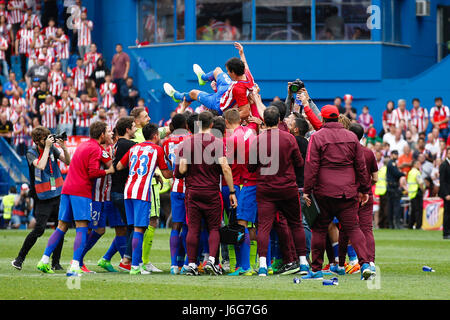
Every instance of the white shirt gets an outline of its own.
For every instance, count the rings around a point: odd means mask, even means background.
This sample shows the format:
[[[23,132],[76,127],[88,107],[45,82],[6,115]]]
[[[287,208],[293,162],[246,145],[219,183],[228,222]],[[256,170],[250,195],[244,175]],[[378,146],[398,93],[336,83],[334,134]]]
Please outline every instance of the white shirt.
[[[384,134],[383,138],[383,142],[386,142],[390,144],[391,145],[393,140],[395,140],[395,137],[392,133],[388,132]]]
[[[404,152],[404,147],[408,145],[408,143],[402,138],[398,141],[397,142],[395,138],[391,141],[390,146],[390,151],[397,150],[399,155],[402,155]]]
[[[425,146],[425,150],[428,150],[431,154],[435,155],[440,151],[439,140],[436,140],[433,144],[429,143],[428,142]]]

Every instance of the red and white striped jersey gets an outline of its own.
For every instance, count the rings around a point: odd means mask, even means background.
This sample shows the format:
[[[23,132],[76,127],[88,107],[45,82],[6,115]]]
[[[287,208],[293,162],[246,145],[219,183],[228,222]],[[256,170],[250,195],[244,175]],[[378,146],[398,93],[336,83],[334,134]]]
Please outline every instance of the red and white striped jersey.
[[[94,108],[93,104],[88,102],[84,103],[81,101],[74,103],[74,109],[77,113],[77,111],[81,111],[82,113],[81,114],[76,116],[76,126],[83,127],[89,127],[91,123],[92,115],[93,114],[89,114],[89,111],[93,112]]]
[[[56,37],[57,28],[56,27],[52,27],[48,26],[49,27],[45,27],[42,31],[43,36],[44,35],[46,39],[49,39],[51,37]]]
[[[98,53],[99,52],[95,53],[87,52],[84,57],[84,61],[87,61],[88,63],[86,67],[86,74],[89,78],[95,69],[97,64],[97,62],[101,57],[102,59],[102,54]]]
[[[164,141],[163,146],[164,153],[165,155],[165,159],[168,164],[168,166],[174,170],[176,161],[175,162],[177,150],[179,146],[189,135],[170,135],[168,139]],[[172,192],[185,193],[186,189],[184,179],[178,179],[174,177],[172,187]]]
[[[8,4],[8,7],[12,5],[13,9],[8,11],[10,11],[10,23],[12,24],[16,24],[21,23],[24,13],[25,12],[21,11],[26,9],[26,5],[25,0],[10,0]]]
[[[74,68],[73,67],[71,74],[71,75],[74,80],[74,86],[77,90],[79,93],[79,91],[83,91],[85,89],[86,73],[84,68],[82,67],[78,67],[78,66]]]
[[[29,105],[30,108],[35,107],[35,102],[34,95],[39,88],[35,87],[31,86],[33,87],[28,88],[26,94],[26,100]]]
[[[0,36],[0,46],[5,47],[9,48],[8,47],[8,43],[7,39],[6,39],[2,36]],[[6,59],[6,55],[5,54],[6,50],[4,51],[5,50],[0,50],[0,60],[4,60]]]
[[[9,111],[9,114],[7,116],[7,120],[11,121],[14,125],[17,122],[20,116],[20,115],[16,110],[11,108]]]
[[[232,83],[230,78],[226,78],[230,83],[228,90],[224,93],[220,100],[220,108],[223,112],[228,109],[236,106],[241,107],[249,103],[247,98],[250,92],[254,86],[254,81],[252,75],[248,69],[245,69],[245,75],[248,80],[242,81],[244,80],[234,81]]]
[[[418,109],[412,108],[410,112],[412,124],[417,127],[418,131],[419,132],[423,132],[427,129],[425,126],[426,119],[429,117],[427,109],[420,107]]]
[[[58,39],[61,40],[65,40],[65,42],[61,42],[57,41],[56,44],[55,48],[56,56],[59,59],[69,59],[70,55],[69,49],[70,41],[68,36],[67,35],[63,35]],[[63,71],[66,72],[66,70]]]
[[[49,90],[53,96],[57,97],[61,96],[63,90],[64,84],[66,78],[65,74],[61,71],[57,72],[53,71],[51,71],[48,76],[50,85]]]
[[[31,49],[31,44],[33,40],[33,33],[34,33],[32,29],[20,29],[17,34],[16,39],[20,40],[19,41],[19,54],[25,54],[29,56]]]
[[[26,125],[22,126],[18,122],[14,124],[13,133],[13,139],[14,137],[13,143],[16,147],[17,146],[22,143],[23,143],[27,144],[30,139],[30,131],[31,133],[30,127]]]
[[[115,130],[114,129],[117,123],[118,119],[118,115],[117,115],[114,113],[113,117],[107,116],[107,118],[106,122],[108,126],[111,130]]]
[[[450,109],[446,106],[443,105],[439,108],[435,106],[431,108],[430,113],[430,119],[433,119],[434,122],[436,122],[444,120],[450,117]],[[443,123],[439,125],[440,130],[441,129],[448,128],[448,123]]]
[[[36,60],[37,62],[37,59],[41,53],[44,46],[44,43],[45,39],[43,35],[39,34],[39,36],[38,34],[34,43],[34,48],[30,50],[30,58]],[[34,38],[34,31],[33,33],[33,40]]]
[[[56,104],[54,103],[47,105],[45,102],[41,104],[40,109],[41,115],[42,113],[42,124],[44,127],[51,128],[56,128],[57,124],[56,123]]]
[[[100,178],[96,179],[95,183],[93,186],[93,196],[92,200],[99,202],[110,201],[110,194],[111,184],[112,180],[111,175],[107,175]],[[102,151],[102,155],[100,167],[101,170],[106,170],[108,162],[112,161],[111,152],[111,145],[107,150],[103,149]]]
[[[28,107],[25,99],[21,97],[17,98],[13,97],[10,99],[10,105],[12,110],[15,110],[19,112],[20,113],[24,110],[28,111]]]
[[[66,101],[62,99],[58,101],[56,105],[58,110],[60,114],[59,121],[60,124],[73,124],[73,112],[74,106],[73,102],[69,99]]]
[[[100,88],[100,92],[103,97],[104,93],[105,95],[103,98],[103,107],[109,109],[111,105],[115,102],[114,97],[115,94],[117,94],[117,85],[112,82],[108,83],[106,82],[102,84]]]
[[[56,61],[55,55],[55,51],[51,48],[50,47],[47,51],[47,54],[45,56],[45,61],[44,65],[48,67],[51,71],[53,65]]]
[[[42,28],[42,26],[41,22],[39,18],[36,14],[32,14],[30,19],[32,23],[32,26],[33,28],[37,26],[40,28]],[[22,28],[24,28],[29,17],[28,13],[26,11],[23,15],[20,26]]]
[[[156,167],[162,170],[168,169],[167,165],[164,159],[164,152],[161,147],[150,142],[146,141],[132,147],[123,157],[120,161],[124,166],[129,166],[129,176],[124,191],[124,199],[135,199],[145,201],[151,201],[151,183]]]
[[[93,22],[88,20],[84,21],[80,21],[77,25],[78,35],[78,46],[89,46],[92,42],[91,35],[91,31],[93,27]]]
[[[406,108],[403,112],[398,108],[392,111],[392,123],[394,123],[396,127],[400,127],[400,121],[403,120],[405,121],[405,126],[401,129],[406,129],[409,121],[411,120],[411,116],[409,111]]]

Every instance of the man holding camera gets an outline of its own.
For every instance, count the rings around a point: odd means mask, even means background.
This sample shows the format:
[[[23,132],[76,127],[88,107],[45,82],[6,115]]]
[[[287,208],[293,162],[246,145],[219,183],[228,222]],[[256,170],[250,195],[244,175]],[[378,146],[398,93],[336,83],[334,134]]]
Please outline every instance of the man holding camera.
[[[27,236],[17,257],[12,263],[12,266],[19,270],[22,270],[22,265],[29,251],[34,245],[39,237],[44,233],[47,223],[50,218],[56,221],[58,216],[63,180],[58,163],[58,159],[68,165],[70,164],[71,158],[63,139],[55,139],[55,136],[50,134],[50,129],[40,126],[32,130],[32,139],[35,145],[29,149],[26,155],[29,167],[31,189],[30,194],[34,200],[35,206],[34,215],[36,219],[36,223],[32,232]],[[52,270],[63,270],[59,263],[63,242],[62,240],[55,250],[52,260]],[[62,148],[63,152],[58,151],[54,145],[55,142]]]

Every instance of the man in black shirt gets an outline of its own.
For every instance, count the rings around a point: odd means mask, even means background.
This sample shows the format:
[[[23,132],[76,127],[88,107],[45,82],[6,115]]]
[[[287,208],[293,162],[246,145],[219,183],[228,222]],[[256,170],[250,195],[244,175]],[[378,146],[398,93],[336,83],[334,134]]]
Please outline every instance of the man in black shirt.
[[[45,81],[41,81],[40,84],[39,90],[36,91],[34,95],[35,106],[35,110],[39,119],[39,122],[42,123],[41,121],[41,117],[42,117],[39,111],[40,109],[41,104],[45,102],[47,96],[51,94],[49,90],[48,91],[47,82]]]
[[[120,212],[123,221],[127,226],[127,235],[128,243],[126,252],[118,268],[124,271],[129,271],[131,267],[132,237],[134,228],[132,225],[128,225],[126,215],[124,200],[124,190],[128,177],[128,168],[125,170],[116,171],[112,176],[111,199],[114,205]],[[116,128],[119,138],[117,142],[114,146],[113,155],[113,165],[116,169],[117,164],[133,145],[137,144],[130,140],[135,138],[136,127],[134,117],[124,117],[119,119],[116,125]]]
[[[13,125],[11,121],[7,120],[7,118],[6,113],[2,113],[0,116],[0,137],[3,137],[10,145],[11,143],[11,141],[13,129]]]

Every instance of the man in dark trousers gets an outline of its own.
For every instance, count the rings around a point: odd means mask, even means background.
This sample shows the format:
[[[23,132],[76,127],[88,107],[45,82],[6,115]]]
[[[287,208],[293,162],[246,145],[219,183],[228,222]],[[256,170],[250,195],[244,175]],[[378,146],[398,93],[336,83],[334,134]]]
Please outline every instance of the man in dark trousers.
[[[294,241],[297,261],[294,261],[290,271],[308,274],[309,266],[306,259],[306,251],[305,234],[302,223],[299,195],[296,180],[295,167],[302,167],[304,162],[294,136],[278,128],[280,113],[278,107],[269,107],[264,112],[264,121],[267,129],[260,134],[250,147],[250,156],[248,168],[249,172],[259,171],[256,194],[258,210],[258,230],[257,239],[260,261],[259,276],[267,276],[267,255],[270,232],[278,214],[286,219]]]
[[[12,266],[18,270],[22,270],[22,265],[28,253],[34,245],[39,237],[44,234],[48,219],[58,220],[58,216],[63,180],[59,166],[58,160],[69,166],[71,161],[71,157],[63,140],[56,140],[50,133],[49,129],[41,126],[32,129],[32,138],[35,145],[29,149],[26,156],[28,163],[30,176],[31,194],[34,200],[35,206],[34,214],[36,218],[36,224],[32,232],[26,237],[18,255],[12,262]],[[52,270],[63,270],[59,263],[63,244],[61,240],[54,252],[52,259]],[[63,152],[58,151],[54,145],[55,141],[62,148]]]
[[[400,203],[402,194],[399,181],[404,175],[399,169],[397,165],[398,155],[398,151],[394,149],[391,153],[391,160],[388,162],[387,167],[386,177],[387,185],[388,205],[389,211],[388,210],[389,228],[392,229],[401,229],[401,217],[402,211]]]
[[[210,132],[213,125],[213,114],[206,110],[199,115],[199,121],[201,125],[200,131],[184,141],[180,147],[175,168],[175,175],[177,179],[185,178],[186,188],[186,207],[188,231],[186,241],[189,264],[185,275],[198,275],[198,270],[196,265],[199,239],[202,217],[206,222],[209,234],[209,258],[204,268],[209,274],[217,275],[221,273],[219,263],[216,259],[220,242],[219,230],[221,223],[223,208],[220,187],[220,177],[223,173],[224,179],[229,188],[230,197],[230,204],[233,208],[237,208],[236,190],[234,189],[232,173],[227,161],[223,143],[220,139],[215,138]]]
[[[369,148],[362,146],[367,172],[369,176],[369,200],[366,205],[359,207],[358,215],[360,227],[366,240],[366,246],[368,254],[368,258],[371,270],[375,274],[376,270],[374,262],[375,258],[375,242],[373,234],[373,194],[371,188],[371,186],[377,182],[378,176],[378,166],[373,152]],[[347,253],[348,237],[344,232],[339,232],[339,265],[335,271],[339,275],[345,275],[345,258]],[[359,124],[352,124],[349,129],[352,132],[357,136],[358,140],[361,140],[364,134],[364,128]],[[329,270],[333,271],[335,270],[331,269]]]
[[[439,195],[444,201],[444,208],[443,231],[443,239],[450,240],[450,145],[447,149],[447,156],[445,160],[441,165],[439,169],[439,174],[440,186]]]
[[[361,279],[367,280],[372,274],[369,263],[365,237],[360,228],[358,220],[358,213],[359,205],[364,206],[369,200],[370,181],[366,168],[362,147],[355,134],[347,130],[338,122],[339,112],[336,106],[326,105],[321,110],[324,124],[322,128],[311,136],[308,146],[304,176],[304,198],[308,206],[314,205],[312,201],[312,193],[317,200],[320,212],[312,227],[312,271],[302,278],[306,280],[311,279],[323,279],[322,269],[328,226],[334,217],[338,218],[344,232],[349,238],[358,256],[361,267]]]

